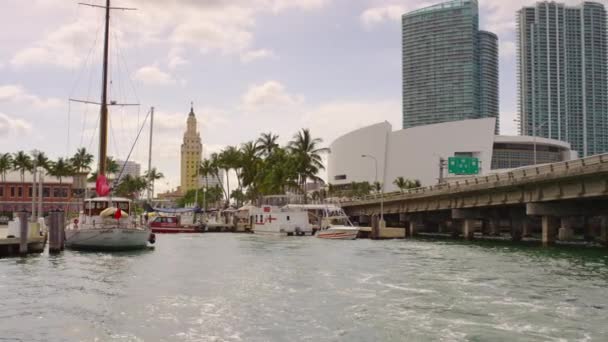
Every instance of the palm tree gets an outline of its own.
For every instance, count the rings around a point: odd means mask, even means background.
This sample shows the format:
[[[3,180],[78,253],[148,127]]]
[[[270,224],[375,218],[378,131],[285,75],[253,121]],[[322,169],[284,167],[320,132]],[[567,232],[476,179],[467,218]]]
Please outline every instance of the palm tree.
[[[13,166],[13,162],[12,157],[10,153],[3,153],[5,154],[0,154],[0,174],[2,181],[2,182],[6,182],[6,173],[11,170]]]
[[[149,188],[150,185],[145,177],[135,177],[131,175],[127,174],[122,178],[117,186],[115,191],[117,195],[125,197],[134,200],[140,197],[141,192]]]
[[[154,185],[155,181],[164,178],[164,174],[160,172],[158,172],[156,168],[153,168],[149,170],[144,174],[144,179],[148,182],[148,186],[151,191],[152,197],[154,193]]]
[[[376,193],[377,194],[381,192],[382,190],[382,183],[379,182],[377,181],[373,183],[373,188]]]
[[[199,168],[199,175],[203,177],[205,180],[205,187],[204,191],[206,192],[205,195],[206,196],[209,189],[209,176],[216,176],[215,170],[212,164],[212,161],[208,159],[205,159],[200,163]],[[205,208],[206,211],[208,206],[207,204],[208,202],[206,199],[204,204]]]
[[[237,175],[240,180],[240,187],[242,191],[244,187],[253,188],[253,192],[255,192],[255,178],[258,171],[259,162],[258,153],[258,148],[257,143],[251,141],[246,143],[241,146],[240,150],[239,171]]]
[[[227,193],[225,188],[224,188],[222,179],[219,176],[219,171],[222,167],[223,169],[222,161],[219,154],[215,153],[212,153],[210,159],[210,166],[213,171],[212,170],[212,175],[214,175],[217,179],[220,184],[220,186],[224,193],[226,199],[227,197],[228,199],[228,193]]]
[[[317,173],[325,168],[322,162],[321,153],[329,152],[329,148],[319,148],[318,145],[322,143],[322,139],[318,138],[312,138],[309,129],[302,129],[301,131],[294,135],[293,140],[289,142],[288,146],[290,150],[296,157],[298,161],[298,166],[299,184],[303,194],[305,195],[305,186],[309,178],[316,181],[321,179],[317,175]],[[306,203],[306,196],[303,197]]]
[[[232,168],[236,168],[238,164],[239,154],[238,150],[233,146],[229,146],[221,152],[218,157],[218,167],[224,169],[226,176],[226,200],[229,204],[230,200],[229,193],[230,195],[230,185],[229,181],[230,177],[230,171]]]
[[[15,153],[13,157],[13,169],[20,172],[21,182],[24,183],[25,173],[26,171],[30,171],[32,168],[32,161],[30,156],[28,155],[23,151],[18,151],[20,152]]]
[[[409,180],[404,179],[404,177],[400,176],[393,181],[393,184],[397,186],[400,190],[403,193],[405,189],[408,189],[410,184],[409,185]]]
[[[64,177],[73,175],[73,168],[70,162],[67,158],[59,158],[56,162],[52,162],[50,168],[50,175],[58,178],[61,185],[62,179]]]
[[[70,161],[74,168],[76,172],[87,172],[91,170],[91,166],[93,162],[93,155],[87,152],[85,148],[79,148],[75,154],[70,160]]]
[[[40,167],[44,169],[47,173],[50,171],[51,163],[50,161],[44,152],[38,151],[33,151],[32,154],[32,166],[35,165],[36,167]]]
[[[115,177],[119,175],[116,174],[121,171],[119,166],[115,159],[109,156],[108,156],[106,160],[106,174],[111,174]]]
[[[275,149],[279,147],[277,141],[279,137],[278,135],[275,135],[270,132],[268,133],[263,133],[258,139],[256,143],[258,152],[259,155],[267,157],[271,155]]]

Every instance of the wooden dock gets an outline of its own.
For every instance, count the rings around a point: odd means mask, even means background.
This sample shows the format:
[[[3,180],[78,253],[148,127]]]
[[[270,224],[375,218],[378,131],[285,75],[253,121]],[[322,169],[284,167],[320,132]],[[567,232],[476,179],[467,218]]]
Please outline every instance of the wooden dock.
[[[8,227],[6,226],[0,226],[0,257],[4,257],[15,256],[20,255],[20,239],[13,237],[7,237]],[[43,235],[45,236],[28,237],[27,242],[27,254],[36,253],[43,253],[47,239],[47,235]]]

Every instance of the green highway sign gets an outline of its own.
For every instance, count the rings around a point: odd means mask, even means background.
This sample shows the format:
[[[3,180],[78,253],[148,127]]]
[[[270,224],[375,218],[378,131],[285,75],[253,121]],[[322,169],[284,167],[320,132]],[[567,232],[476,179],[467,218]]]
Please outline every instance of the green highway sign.
[[[478,158],[468,157],[448,157],[448,173],[459,175],[472,175],[479,174],[480,164]]]

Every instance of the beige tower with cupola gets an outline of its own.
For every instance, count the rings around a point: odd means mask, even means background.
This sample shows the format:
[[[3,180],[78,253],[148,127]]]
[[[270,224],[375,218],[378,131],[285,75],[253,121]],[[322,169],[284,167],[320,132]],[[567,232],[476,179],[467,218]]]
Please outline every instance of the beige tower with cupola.
[[[183,138],[183,142],[181,146],[181,182],[180,191],[184,194],[188,191],[196,188],[198,184],[197,168],[200,164],[203,151],[203,147],[200,135],[197,128],[197,120],[192,106],[187,119],[187,128]]]

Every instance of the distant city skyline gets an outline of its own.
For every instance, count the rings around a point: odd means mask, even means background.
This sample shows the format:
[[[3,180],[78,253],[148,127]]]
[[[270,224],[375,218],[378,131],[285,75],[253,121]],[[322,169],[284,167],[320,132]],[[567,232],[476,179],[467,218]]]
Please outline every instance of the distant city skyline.
[[[397,0],[296,0],[208,1],[114,0],[116,6],[137,7],[138,11],[114,12],[111,21],[113,33],[110,44],[112,73],[111,100],[141,103],[139,108],[111,107],[108,154],[125,159],[150,106],[156,107],[152,164],[167,177],[156,184],[157,193],[180,185],[180,144],[190,101],[194,101],[205,146],[204,157],[225,147],[256,139],[262,132],[274,131],[285,144],[300,128],[307,127],[328,145],[338,136],[353,129],[386,120],[398,128],[401,124],[401,15],[441,1]],[[0,152],[43,150],[52,158],[71,156],[80,145],[97,155],[96,131],[98,108],[67,103],[70,97],[98,101],[101,51],[100,35],[103,12],[96,9],[77,5],[78,1],[36,0],[32,1],[4,0],[0,13],[1,32],[0,61]],[[501,131],[516,135],[517,92],[515,46],[517,9],[535,4],[532,0],[480,0],[479,5],[480,29],[496,33],[499,38]],[[130,159],[147,166],[147,130],[143,132]],[[94,4],[102,4],[102,0],[90,0]],[[570,5],[581,2],[567,0]]]
[[[519,51],[518,55],[520,87],[520,131],[527,135],[534,135],[567,141],[582,156],[592,155],[608,151],[608,91],[606,13],[604,6],[598,3],[589,2],[576,6],[567,6],[558,2],[538,2],[536,5],[522,8],[518,13],[518,26]]]
[[[488,117],[498,118],[499,112],[498,88],[499,84],[498,65],[498,37],[493,33],[479,30],[479,12],[477,0],[452,0],[406,13],[402,17],[403,69],[403,128],[408,128],[431,124]],[[500,128],[496,119],[496,134]]]

